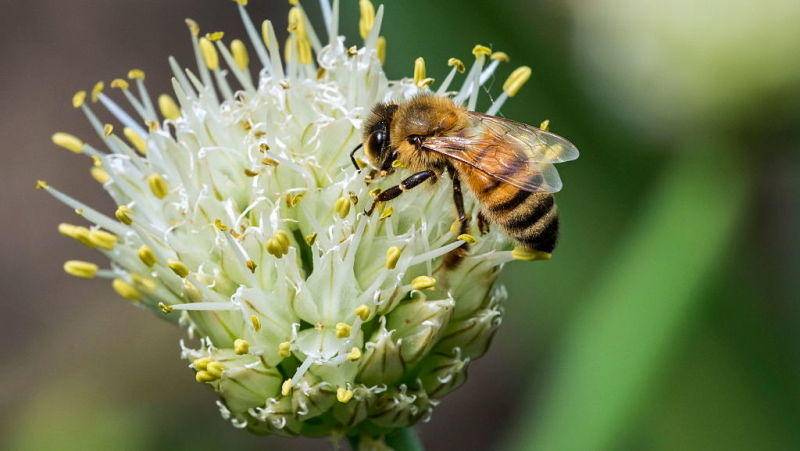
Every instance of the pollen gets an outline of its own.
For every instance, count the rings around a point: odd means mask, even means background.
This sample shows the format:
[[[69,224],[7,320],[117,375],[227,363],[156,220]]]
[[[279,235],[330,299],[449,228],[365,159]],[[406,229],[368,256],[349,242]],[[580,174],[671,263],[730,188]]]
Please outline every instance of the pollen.
[[[255,273],[256,269],[257,269],[257,265],[254,260],[250,259],[249,258],[246,262],[246,265],[248,269],[249,269],[251,273]]]
[[[291,392],[293,387],[292,380],[290,379],[286,379],[282,384],[281,389],[281,394],[284,396],[288,396]]]
[[[388,205],[383,208],[381,213],[379,217],[379,219],[384,220],[392,216],[394,212],[394,208],[389,205]]]
[[[58,226],[58,231],[63,235],[76,240],[89,247],[94,247],[94,246],[89,238],[89,231],[86,227],[71,225],[72,224],[63,223]]]
[[[212,42],[215,42],[221,40],[224,36],[224,31],[218,31],[214,32],[206,33],[205,38]]]
[[[478,240],[473,236],[469,234],[462,234],[457,237],[457,239],[465,242],[469,244],[475,244]]]
[[[236,339],[234,342],[234,352],[238,355],[243,355],[248,353],[250,345],[249,342],[243,339]]]
[[[95,103],[99,100],[99,95],[103,92],[105,85],[103,81],[98,81],[93,87],[91,91],[91,100],[94,104]]]
[[[359,32],[362,39],[366,39],[374,25],[375,17],[375,8],[371,1],[367,0],[360,0],[359,3],[360,14],[359,25]]]
[[[103,127],[103,132],[104,136],[108,137],[109,136],[113,133],[114,128],[112,124],[108,123],[105,123]]]
[[[163,199],[169,192],[169,187],[165,179],[158,173],[154,173],[147,177],[147,182],[151,192],[153,193],[153,195],[159,199]]]
[[[89,231],[89,239],[94,246],[101,249],[110,250],[116,245],[118,241],[118,237],[111,233],[101,230],[98,229]]]
[[[508,54],[504,52],[500,51],[498,51],[491,54],[490,57],[491,60],[503,62],[509,62],[510,58]]]
[[[352,399],[353,395],[353,391],[340,386],[337,390],[337,400],[342,403],[347,403]]]
[[[356,361],[360,359],[362,355],[362,354],[361,350],[357,347],[353,347],[348,353],[346,357],[348,361]]]
[[[539,127],[541,131],[548,131],[549,129],[550,121],[551,120],[547,119],[543,121],[542,121]]]
[[[82,140],[71,134],[63,132],[58,132],[53,134],[51,138],[53,143],[58,146],[68,150],[74,153],[79,154],[83,152],[83,148],[84,144]]]
[[[387,249],[385,267],[390,270],[395,269],[397,263],[402,253],[402,249],[396,246],[393,246]]]
[[[123,129],[123,133],[126,138],[134,147],[140,154],[145,155],[147,154],[147,145],[145,140],[135,131],[132,128],[126,127]]]
[[[417,277],[412,280],[411,285],[413,289],[418,290],[433,289],[436,285],[436,279],[432,277],[423,275]]]
[[[351,207],[351,202],[349,198],[345,197],[340,197],[335,201],[334,209],[340,218],[345,218],[349,214]]]
[[[87,279],[91,279],[95,277],[99,268],[96,264],[89,262],[77,260],[69,260],[64,263],[63,268],[66,273],[75,277]]]
[[[42,180],[37,180],[35,186],[36,189],[42,190],[47,189],[49,188],[49,184],[46,181]]]
[[[102,167],[96,166],[92,166],[90,169],[90,174],[92,178],[102,185],[106,183],[110,180],[110,175]]]
[[[235,2],[236,3],[241,6],[247,6],[248,2],[248,0],[234,0]]]
[[[202,371],[206,369],[208,364],[212,361],[209,357],[204,357],[196,359],[192,362],[192,366],[197,370]]]
[[[72,106],[75,108],[80,108],[85,102],[87,96],[87,92],[84,90],[80,90],[75,93],[72,98]]]
[[[163,314],[168,314],[172,312],[173,312],[173,307],[164,303],[165,302],[158,302],[158,307]]]
[[[465,71],[465,66],[462,60],[452,57],[448,59],[447,65],[456,69],[456,71],[460,73],[464,73]]]
[[[234,61],[239,69],[246,70],[249,66],[249,55],[247,49],[245,45],[242,41],[238,39],[234,39],[231,43],[231,51],[234,58]]]
[[[134,69],[129,70],[127,74],[127,78],[133,80],[144,80],[145,78],[145,73],[143,70],[136,68],[132,68]]]
[[[472,54],[477,58],[488,56],[489,56],[493,53],[489,47],[479,44],[478,44],[474,46],[472,50]]]
[[[175,101],[170,95],[166,94],[161,94],[158,98],[158,104],[161,115],[167,119],[172,120],[176,120],[181,116],[181,112],[179,107]]]
[[[122,223],[128,225],[132,224],[132,216],[133,212],[131,208],[126,205],[121,205],[116,209],[115,213],[115,217]]]
[[[156,262],[156,257],[154,253],[150,247],[146,245],[141,245],[137,251],[138,256],[142,263],[151,268]]]
[[[214,71],[219,69],[219,57],[216,49],[211,41],[204,37],[199,40],[199,45],[202,53],[203,59],[206,65],[210,70]]]
[[[283,358],[289,357],[291,354],[291,343],[287,341],[279,343],[278,348],[278,355]]]
[[[129,89],[129,83],[125,80],[121,78],[116,78],[118,79],[115,79],[110,82],[110,87],[118,89],[125,90]]]
[[[313,245],[315,242],[317,237],[317,233],[313,233],[306,235],[304,238],[305,242],[310,246],[314,246]]]
[[[552,256],[550,253],[533,250],[522,247],[516,247],[511,254],[514,259],[519,260],[529,261],[546,260],[550,260]]]
[[[141,297],[141,293],[137,289],[127,282],[119,278],[115,278],[112,282],[112,287],[119,295],[125,299],[130,300],[139,300]]]
[[[356,308],[354,312],[356,316],[360,318],[362,321],[366,321],[369,317],[370,313],[370,309],[367,305],[363,304],[361,304]]]
[[[219,379],[222,375],[225,368],[223,364],[217,361],[210,361],[206,367],[206,371],[216,379]]]
[[[185,278],[190,272],[188,267],[182,262],[179,260],[171,259],[167,261],[167,266],[177,275],[182,278]]]
[[[351,332],[351,328],[350,324],[342,323],[341,322],[336,324],[335,329],[335,334],[337,338],[345,338],[349,336]]]
[[[514,70],[509,76],[503,85],[503,91],[510,97],[514,97],[531,76],[531,68],[527,66],[521,66]]]
[[[198,371],[195,376],[196,381],[199,383],[204,383],[211,382],[217,379],[218,378],[216,378],[206,371]]]
[[[423,57],[418,57],[415,61],[414,67],[414,71],[413,76],[414,82],[419,88],[421,85],[426,78],[426,66],[425,61]]]

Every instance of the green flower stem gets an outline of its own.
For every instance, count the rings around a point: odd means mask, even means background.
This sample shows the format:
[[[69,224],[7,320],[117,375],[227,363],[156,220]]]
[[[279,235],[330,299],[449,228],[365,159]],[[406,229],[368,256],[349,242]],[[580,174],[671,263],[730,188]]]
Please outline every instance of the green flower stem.
[[[516,429],[518,435],[510,448],[514,450],[593,450],[614,449],[652,396],[663,363],[680,339],[703,298],[702,290],[718,265],[718,260],[734,237],[747,200],[748,174],[735,148],[700,142],[687,143],[665,171],[665,178],[645,203],[645,210],[620,244],[618,253],[608,261],[608,274],[583,303],[583,309],[571,323],[557,353],[552,382],[541,401],[529,403],[532,411]]]
[[[385,444],[395,451],[424,451],[424,447],[421,442],[416,432],[413,427],[406,427],[408,428],[403,428],[389,434],[385,438]],[[354,451],[373,451],[360,448],[360,437],[356,436],[352,436],[347,438],[353,450]]]

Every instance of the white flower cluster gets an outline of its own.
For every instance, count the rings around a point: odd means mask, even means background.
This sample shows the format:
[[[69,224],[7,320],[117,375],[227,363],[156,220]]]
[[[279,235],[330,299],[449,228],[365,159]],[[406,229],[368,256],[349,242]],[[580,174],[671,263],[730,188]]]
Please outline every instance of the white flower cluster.
[[[270,21],[264,21],[259,34],[240,0],[237,5],[261,67],[256,81],[251,76],[248,50],[240,40],[224,46],[221,31],[201,36],[197,23],[188,21],[197,60],[197,71],[184,70],[172,59],[174,95],[152,102],[138,69],[110,83],[127,99],[134,116],[104,92],[102,83],[73,97],[73,105],[85,113],[103,145],[103,151],[65,132],[52,136],[57,145],[93,158],[91,173],[119,205],[113,219],[41,182],[37,185],[71,207],[91,226],[60,224],[60,232],[102,252],[112,263],[108,270],[84,261],[67,261],[65,271],[81,278],[111,278],[113,288],[123,297],[182,324],[202,343],[197,350],[181,345],[198,382],[210,385],[220,396],[220,411],[235,425],[255,432],[310,436],[364,434],[376,436],[428,417],[437,400],[464,382],[468,362],[484,353],[500,321],[503,289],[492,290],[500,265],[525,255],[512,252],[506,239],[494,231],[481,236],[457,235],[451,188],[445,181],[385,204],[371,217],[362,213],[379,189],[397,183],[396,175],[372,181],[351,166],[348,154],[360,140],[361,121],[376,102],[406,98],[431,89],[422,58],[417,61],[413,78],[388,81],[381,67],[386,41],[378,35],[384,10],[362,0],[360,25],[364,46],[347,48],[338,32],[338,1],[321,0],[329,43],[323,46],[299,3],[292,6],[283,59]],[[450,59],[451,72],[435,92],[474,110],[480,88],[508,56],[476,45],[475,60],[460,89],[450,90],[451,81],[466,68],[460,60]],[[466,242],[472,242],[469,255],[455,269],[444,269],[441,258]],[[522,84],[531,71],[515,71],[515,87],[505,90],[490,111],[495,112]],[[92,110],[92,103],[100,103],[122,128],[123,139]],[[474,203],[467,202],[468,213],[477,215]]]

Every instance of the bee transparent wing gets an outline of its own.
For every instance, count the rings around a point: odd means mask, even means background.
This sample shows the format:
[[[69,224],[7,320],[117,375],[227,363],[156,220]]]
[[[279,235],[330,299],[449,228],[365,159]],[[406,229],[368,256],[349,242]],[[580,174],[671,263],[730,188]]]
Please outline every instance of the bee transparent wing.
[[[469,113],[472,123],[456,135],[427,137],[423,144],[424,148],[448,156],[471,166],[498,180],[508,183],[526,191],[554,193],[560,191],[562,183],[553,163],[572,160],[578,157],[578,151],[572,144],[556,135],[519,123],[477,113]]]

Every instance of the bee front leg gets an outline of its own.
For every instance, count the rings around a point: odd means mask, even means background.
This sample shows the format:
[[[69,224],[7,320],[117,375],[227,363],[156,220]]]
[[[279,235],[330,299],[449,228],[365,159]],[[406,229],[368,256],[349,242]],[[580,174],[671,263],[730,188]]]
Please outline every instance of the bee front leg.
[[[434,171],[427,170],[425,171],[418,172],[404,179],[399,185],[393,186],[379,193],[374,200],[371,206],[365,212],[368,216],[371,215],[378,203],[391,200],[397,197],[405,191],[413,188],[419,185],[428,179],[435,178],[436,175]]]
[[[458,220],[460,221],[460,234],[464,234],[469,232],[469,220],[465,212],[463,196],[460,180],[457,172],[452,167],[448,167],[448,172],[452,178],[453,188],[453,197],[458,216]]]

